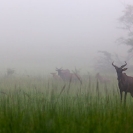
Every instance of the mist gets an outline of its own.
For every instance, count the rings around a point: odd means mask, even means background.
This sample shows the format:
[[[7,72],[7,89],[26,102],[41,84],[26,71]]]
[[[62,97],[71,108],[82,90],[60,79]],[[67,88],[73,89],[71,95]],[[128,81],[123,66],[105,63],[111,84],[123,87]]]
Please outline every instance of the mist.
[[[38,0],[40,1],[32,0],[13,0],[11,1],[7,0],[1,2],[0,6],[1,12],[0,16],[1,20],[0,23],[1,27],[0,34],[0,55],[0,73],[6,72],[6,68],[11,68],[15,69],[17,73],[25,73],[23,72],[38,74],[47,74],[54,71],[56,67],[61,68],[59,67],[67,68],[73,70],[75,67],[80,68],[85,71],[88,70],[93,70],[92,64],[98,55],[98,50],[105,50],[110,52],[119,54],[123,56],[127,54],[128,47],[123,45],[118,45],[115,40],[120,37],[124,32],[118,29],[119,25],[118,19],[121,15],[124,8],[123,4],[133,4],[132,0],[121,1],[119,0],[113,0],[109,1],[105,0],[99,1],[93,0],[81,0],[83,1],[71,0],[64,1],[62,0]]]

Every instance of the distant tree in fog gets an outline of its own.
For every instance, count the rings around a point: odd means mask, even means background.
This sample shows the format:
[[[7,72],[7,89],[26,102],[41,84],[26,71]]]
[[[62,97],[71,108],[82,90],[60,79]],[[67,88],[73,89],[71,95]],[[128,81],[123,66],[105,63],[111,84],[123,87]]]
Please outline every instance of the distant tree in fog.
[[[95,62],[94,68],[98,73],[99,71],[106,72],[110,72],[108,71],[113,72],[114,70],[112,68],[111,64],[114,60],[115,63],[120,65],[123,64],[123,60],[124,61],[128,62],[128,65],[131,71],[133,70],[133,64],[132,66],[133,60],[132,61],[133,57],[133,5],[125,5],[125,10],[123,12],[122,16],[119,17],[118,20],[120,22],[121,26],[118,28],[124,30],[126,34],[125,33],[123,38],[123,36],[117,39],[117,41],[119,44],[123,44],[129,46],[130,46],[130,48],[127,52],[127,56],[125,57],[121,57],[117,54],[115,53],[113,54],[107,51],[98,51],[100,55],[97,58]]]
[[[100,72],[114,72],[114,71],[111,65],[113,61],[117,64],[123,64],[123,61],[128,61],[132,58],[131,57],[129,53],[127,57],[121,57],[117,54],[115,53],[113,54],[107,51],[98,51],[99,55],[96,60],[94,66],[95,71]]]
[[[95,71],[99,72],[103,72],[112,71],[113,70],[111,66],[112,65],[110,65],[113,60],[112,58],[112,54],[106,51],[99,51],[97,52],[101,54],[97,57],[97,58],[95,62],[94,67]]]
[[[123,25],[119,28],[123,30],[124,30],[126,34],[125,37],[119,37],[121,38],[117,39],[118,43],[123,44],[130,46],[130,48],[128,52],[132,52],[133,50],[133,5],[126,5],[125,8],[124,12],[123,10],[123,15],[120,17],[119,17],[118,21]]]

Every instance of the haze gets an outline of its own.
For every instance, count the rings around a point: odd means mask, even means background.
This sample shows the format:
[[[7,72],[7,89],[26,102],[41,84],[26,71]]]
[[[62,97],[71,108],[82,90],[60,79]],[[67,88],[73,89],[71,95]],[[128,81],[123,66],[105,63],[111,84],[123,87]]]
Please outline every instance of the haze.
[[[0,68],[1,72],[6,71],[7,68],[13,68],[19,73],[25,71],[35,73],[48,73],[54,71],[56,67],[68,68],[72,70],[75,66],[86,70],[91,69],[91,65],[96,56],[98,56],[97,51],[100,50],[105,50],[111,52],[115,52],[122,55],[126,53],[128,48],[127,46],[120,46],[115,43],[115,40],[121,36],[122,31],[118,29],[119,25],[118,19],[122,14],[124,7],[122,3],[129,4],[133,4],[132,0],[127,0],[125,2],[118,0],[103,0],[101,1],[95,0],[39,0],[11,0],[0,1],[0,7],[1,11],[0,16],[1,19],[0,24],[0,47]]]

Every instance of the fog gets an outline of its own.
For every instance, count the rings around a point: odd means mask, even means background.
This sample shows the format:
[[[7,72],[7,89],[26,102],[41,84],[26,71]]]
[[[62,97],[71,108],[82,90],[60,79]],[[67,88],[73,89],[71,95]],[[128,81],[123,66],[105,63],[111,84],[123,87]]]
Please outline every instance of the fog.
[[[82,70],[93,70],[92,65],[94,61],[98,55],[97,51],[101,50],[105,50],[110,52],[119,54],[123,56],[125,55],[129,47],[122,45],[118,45],[115,40],[120,37],[123,33],[123,31],[118,29],[119,25],[118,18],[121,16],[124,9],[123,3],[126,4],[133,4],[132,0],[121,1],[119,0],[104,0],[100,1],[96,0],[40,0],[11,0],[0,1],[0,11],[1,9],[0,17],[1,18],[0,25],[0,63],[0,72],[6,72],[6,68],[13,68],[18,73],[25,73],[23,72],[38,74],[40,73],[43,74],[55,71],[55,67],[60,67],[67,68],[71,70],[75,68],[75,66],[78,68],[82,68]]]

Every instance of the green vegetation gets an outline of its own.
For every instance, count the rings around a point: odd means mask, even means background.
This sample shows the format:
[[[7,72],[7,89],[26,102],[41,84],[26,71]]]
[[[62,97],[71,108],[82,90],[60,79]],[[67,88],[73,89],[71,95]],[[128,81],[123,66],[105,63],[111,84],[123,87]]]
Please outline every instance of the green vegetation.
[[[70,83],[56,82],[51,79],[28,77],[20,77],[16,78],[1,78],[0,83],[0,133],[62,133],[109,133],[119,133],[133,132],[133,101],[129,93],[127,99],[127,104],[125,105],[120,103],[120,98],[119,93],[116,82],[113,82],[106,86],[98,83],[94,80],[91,82],[85,82],[81,85],[79,82],[75,83]]]

